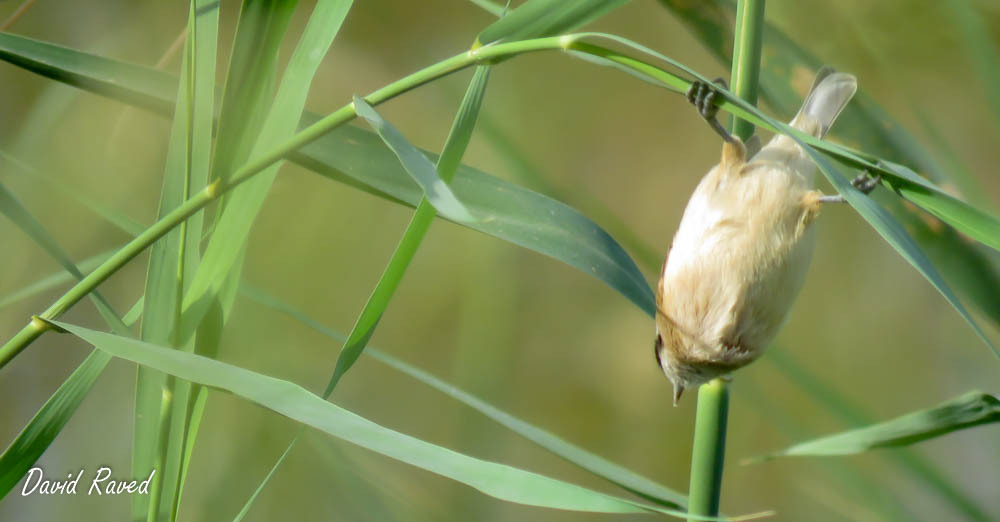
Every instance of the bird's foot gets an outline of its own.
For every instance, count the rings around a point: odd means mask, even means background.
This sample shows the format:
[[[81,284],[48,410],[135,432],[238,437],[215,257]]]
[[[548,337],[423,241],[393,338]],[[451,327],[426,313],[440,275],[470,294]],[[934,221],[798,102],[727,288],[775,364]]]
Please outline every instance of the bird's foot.
[[[869,194],[877,187],[881,180],[881,176],[877,175],[872,178],[866,170],[851,181],[851,185],[864,194]],[[830,196],[824,195],[819,198],[820,203],[845,203],[846,201],[842,195],[836,195]]]
[[[691,85],[686,95],[689,102],[696,107],[699,113],[720,136],[727,142],[732,144],[736,144],[738,140],[731,135],[718,121],[716,117],[719,109],[715,102],[716,97],[718,93],[716,86],[700,81],[695,80]],[[715,80],[716,84],[726,89],[725,81],[720,78]]]

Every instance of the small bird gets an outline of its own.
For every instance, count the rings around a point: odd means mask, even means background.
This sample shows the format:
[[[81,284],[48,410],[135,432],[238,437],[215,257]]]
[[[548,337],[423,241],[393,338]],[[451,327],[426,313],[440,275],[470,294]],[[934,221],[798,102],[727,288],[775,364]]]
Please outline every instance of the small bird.
[[[674,406],[685,390],[729,373],[756,360],[775,337],[803,283],[810,262],[815,240],[812,225],[824,203],[843,202],[842,196],[826,196],[813,188],[817,167],[797,143],[785,135],[777,134],[761,149],[756,135],[745,144],[737,137],[732,136],[716,121],[715,88],[703,82],[694,82],[686,96],[723,140],[721,162],[706,174],[690,197],[663,268],[657,288],[656,338],[653,345],[657,361],[674,386]],[[812,88],[790,126],[821,139],[858,89],[855,76],[824,68],[818,72]],[[880,180],[863,174],[851,183],[865,194],[873,190]]]

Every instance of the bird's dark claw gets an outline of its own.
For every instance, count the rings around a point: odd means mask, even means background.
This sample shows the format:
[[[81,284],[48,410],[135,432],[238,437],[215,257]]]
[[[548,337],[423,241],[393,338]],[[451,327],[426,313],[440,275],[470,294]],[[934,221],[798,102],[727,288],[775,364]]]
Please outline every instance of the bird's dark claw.
[[[701,81],[694,81],[690,87],[686,94],[687,99],[697,109],[699,113],[720,136],[726,141],[730,143],[736,143],[737,140],[725,130],[716,118],[719,109],[715,102],[718,91],[714,86]],[[727,88],[725,83],[721,78],[715,80],[715,83],[724,88]]]
[[[868,194],[874,190],[878,186],[881,181],[881,177],[878,175],[872,177],[869,172],[864,171],[851,181],[852,186],[853,186],[864,194]]]

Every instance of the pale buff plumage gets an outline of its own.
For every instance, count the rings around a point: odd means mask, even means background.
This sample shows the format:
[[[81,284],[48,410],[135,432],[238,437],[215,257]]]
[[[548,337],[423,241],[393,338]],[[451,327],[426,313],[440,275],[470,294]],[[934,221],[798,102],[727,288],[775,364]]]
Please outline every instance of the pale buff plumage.
[[[775,337],[805,279],[815,240],[812,224],[819,212],[822,194],[814,189],[815,165],[792,139],[778,134],[748,161],[747,149],[738,139],[724,143],[721,162],[702,179],[689,201],[667,257],[657,289],[657,305],[655,353],[664,372],[673,383],[675,404],[683,391],[753,362]],[[851,75],[822,70],[798,115],[790,122],[793,127],[817,137],[823,136],[856,90],[856,79]]]

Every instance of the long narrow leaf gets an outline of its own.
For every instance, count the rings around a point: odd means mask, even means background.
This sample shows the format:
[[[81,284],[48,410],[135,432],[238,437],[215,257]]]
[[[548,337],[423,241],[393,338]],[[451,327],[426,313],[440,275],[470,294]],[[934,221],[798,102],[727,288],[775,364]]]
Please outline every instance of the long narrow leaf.
[[[51,322],[111,355],[155,368],[185,380],[230,392],[294,420],[356,445],[463,483],[502,500],[533,506],[586,512],[625,513],[656,512],[686,518],[682,512],[622,499],[505,465],[480,460],[388,429],[326,401],[293,383],[267,376],[211,359],[57,321]],[[757,518],[771,513],[752,515]]]
[[[219,12],[219,3],[214,0],[191,0],[189,4],[189,19],[182,80],[179,84],[179,92],[166,173],[160,211],[166,212],[174,209],[208,184],[211,159]],[[156,474],[151,488],[149,514],[158,513],[156,519],[173,521],[177,517],[183,484],[182,479],[192,388],[189,382],[167,379],[165,392],[161,392],[156,424],[146,421],[148,426],[167,440],[157,440]],[[158,308],[161,315],[144,315],[144,326],[156,322],[169,338],[170,344],[178,349],[194,350],[194,342],[185,342],[178,336],[177,321],[181,314],[180,297],[191,282],[199,263],[204,213],[199,211],[177,229],[176,245],[166,245],[177,249],[166,253],[177,257],[164,263],[150,266],[150,277],[154,270],[172,270],[150,280],[173,288],[157,288],[153,295],[159,299],[169,296],[169,302],[162,302]],[[142,499],[133,502],[134,511],[142,507]],[[142,417],[137,409],[135,423],[142,423]],[[140,370],[137,391],[144,384]],[[146,301],[152,297],[147,288]]]
[[[382,117],[377,111],[361,98],[355,96],[353,103],[358,116],[367,121],[398,158],[402,166],[422,189],[424,195],[435,209],[449,219],[458,222],[472,222],[481,220],[475,218],[438,175],[435,165],[404,137],[401,132]]]
[[[972,391],[928,409],[914,412],[865,427],[797,444],[781,451],[769,454],[756,460],[764,460],[785,456],[823,456],[856,454],[875,449],[906,446],[954,432],[1000,421],[1000,400],[996,396],[976,391]]]
[[[475,410],[551,452],[605,479],[649,500],[671,508],[683,508],[686,504],[686,497],[649,479],[572,444],[544,430],[511,415],[460,389],[373,347],[368,347],[365,353],[391,367],[443,393]],[[258,303],[286,314],[322,334],[340,343],[347,342],[347,337],[323,325],[300,310],[248,283],[243,283],[240,287],[241,294]]]
[[[863,409],[842,395],[822,377],[814,374],[797,363],[793,356],[782,347],[772,347],[767,358],[807,396],[823,406],[843,423],[850,425],[865,425],[873,422]],[[960,486],[954,483],[939,467],[918,454],[906,449],[889,453],[888,457],[897,463],[907,473],[919,479],[927,485],[929,490],[940,496],[971,520],[986,521],[992,518]],[[804,438],[807,434],[797,433],[792,438]]]

